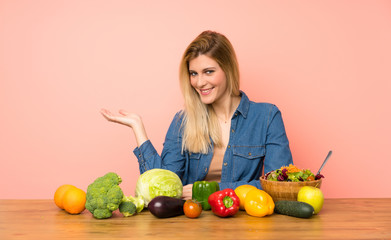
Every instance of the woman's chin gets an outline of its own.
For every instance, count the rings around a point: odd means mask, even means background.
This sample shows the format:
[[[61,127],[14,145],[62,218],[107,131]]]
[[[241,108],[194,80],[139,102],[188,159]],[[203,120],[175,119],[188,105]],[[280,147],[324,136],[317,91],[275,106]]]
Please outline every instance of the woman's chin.
[[[209,96],[204,96],[200,95],[201,102],[204,104],[209,105],[207,104],[212,104],[214,102],[214,98]]]

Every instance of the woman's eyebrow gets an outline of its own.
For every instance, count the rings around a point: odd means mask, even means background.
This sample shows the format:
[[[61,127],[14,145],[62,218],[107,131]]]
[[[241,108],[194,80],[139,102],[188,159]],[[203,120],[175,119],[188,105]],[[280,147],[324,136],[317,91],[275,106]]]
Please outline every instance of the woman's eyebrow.
[[[202,69],[205,70],[211,70],[211,69],[215,70],[217,68],[215,67],[209,67]]]
[[[216,68],[217,67],[209,66],[211,67],[207,67],[201,70],[202,71],[211,70],[215,70]],[[198,72],[196,70],[190,69],[189,68],[189,72]]]

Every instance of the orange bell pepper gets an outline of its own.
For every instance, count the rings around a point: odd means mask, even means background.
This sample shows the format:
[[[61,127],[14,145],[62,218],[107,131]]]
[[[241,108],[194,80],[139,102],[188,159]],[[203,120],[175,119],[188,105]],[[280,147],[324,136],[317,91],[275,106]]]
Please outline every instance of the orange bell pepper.
[[[271,196],[269,194],[262,190],[258,189],[251,189],[247,194],[245,198],[244,208],[245,208],[246,213],[252,216],[259,217],[264,217],[264,216],[273,214],[275,205],[273,200]]]

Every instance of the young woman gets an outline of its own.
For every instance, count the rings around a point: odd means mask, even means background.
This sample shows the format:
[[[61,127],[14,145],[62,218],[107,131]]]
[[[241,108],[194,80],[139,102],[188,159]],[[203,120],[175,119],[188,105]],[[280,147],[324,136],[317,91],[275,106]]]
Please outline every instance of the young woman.
[[[103,108],[101,112],[107,120],[125,125],[132,128],[138,145],[134,152],[139,162],[140,173],[155,168],[162,168],[170,170],[178,174],[184,185],[183,198],[188,199],[192,196],[192,182],[203,180],[220,182],[220,189],[230,188],[235,189],[238,185],[249,184],[261,188],[259,179],[262,174],[293,163],[292,157],[281,114],[276,106],[266,103],[256,103],[249,100],[245,93],[239,90],[239,68],[234,50],[228,39],[222,34],[211,31],[204,31],[190,44],[183,55],[180,67],[180,85],[184,100],[184,109],[176,114],[168,130],[161,155],[157,153],[151,142],[149,141],[140,116],[122,110],[116,115]]]

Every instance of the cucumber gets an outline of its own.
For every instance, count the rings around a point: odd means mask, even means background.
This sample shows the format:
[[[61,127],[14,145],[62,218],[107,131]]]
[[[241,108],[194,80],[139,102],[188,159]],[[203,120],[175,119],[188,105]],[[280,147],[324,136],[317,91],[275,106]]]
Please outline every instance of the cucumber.
[[[303,202],[296,201],[280,200],[275,203],[275,207],[274,211],[277,213],[290,216],[301,218],[309,218],[313,215],[314,211],[314,209],[310,204]]]

